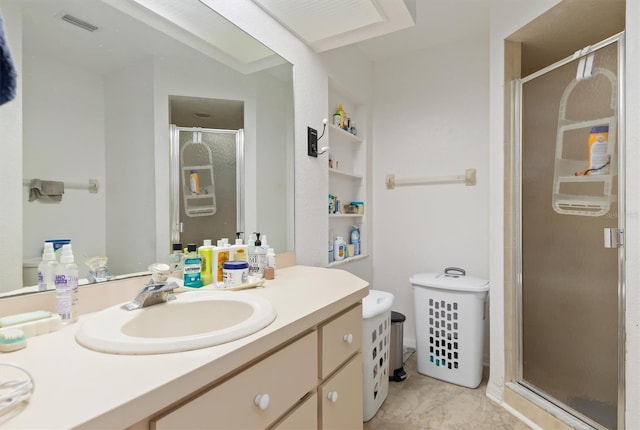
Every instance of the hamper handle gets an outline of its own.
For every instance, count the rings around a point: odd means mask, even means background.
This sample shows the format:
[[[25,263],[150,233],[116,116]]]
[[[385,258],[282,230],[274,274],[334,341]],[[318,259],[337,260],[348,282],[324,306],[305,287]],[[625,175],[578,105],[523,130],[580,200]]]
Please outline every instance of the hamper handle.
[[[445,275],[451,274],[449,273],[455,271],[456,271],[460,273],[462,276],[466,276],[466,271],[463,269],[455,267],[446,267],[444,271]]]

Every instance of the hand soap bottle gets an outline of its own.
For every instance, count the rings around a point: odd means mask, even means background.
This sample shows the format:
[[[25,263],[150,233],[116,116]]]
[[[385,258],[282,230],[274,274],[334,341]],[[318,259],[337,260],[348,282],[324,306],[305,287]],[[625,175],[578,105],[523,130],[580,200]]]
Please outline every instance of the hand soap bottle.
[[[241,232],[236,233],[237,237],[235,241],[235,244],[230,247],[229,252],[230,253],[229,257],[230,261],[247,261],[247,245],[245,245],[240,237]]]

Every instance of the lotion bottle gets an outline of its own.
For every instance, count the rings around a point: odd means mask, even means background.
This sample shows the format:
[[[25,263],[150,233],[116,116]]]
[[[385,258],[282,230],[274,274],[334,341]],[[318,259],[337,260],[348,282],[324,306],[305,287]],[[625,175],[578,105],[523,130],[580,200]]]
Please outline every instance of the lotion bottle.
[[[335,241],[334,244],[334,257],[335,261],[341,261],[345,259],[346,255],[346,244],[342,237],[338,236]]]
[[[247,245],[243,244],[243,240],[239,237],[240,233],[237,233],[238,236],[235,241],[235,244],[231,246],[229,251],[230,253],[229,258],[233,261],[247,261]]]
[[[55,287],[55,280],[57,264],[52,242],[44,242],[44,250],[42,260],[38,266],[38,285],[41,292]]]
[[[60,260],[60,264],[57,264],[55,281],[56,295],[56,310],[62,319],[62,324],[69,324],[77,321],[77,309],[78,301],[77,297],[78,291],[78,269],[75,263],[71,245],[63,244]]]
[[[229,260],[229,248],[224,246],[224,240],[217,240],[217,246],[214,248],[213,253],[212,274],[213,282],[224,282],[223,273],[223,267],[225,262]]]

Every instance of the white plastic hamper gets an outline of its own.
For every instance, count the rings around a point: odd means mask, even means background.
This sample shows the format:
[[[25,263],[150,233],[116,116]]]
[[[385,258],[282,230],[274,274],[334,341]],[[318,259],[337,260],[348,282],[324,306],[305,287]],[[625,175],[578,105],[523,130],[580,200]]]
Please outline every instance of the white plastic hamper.
[[[487,280],[466,276],[465,271],[457,268],[446,268],[444,273],[422,273],[411,276],[410,281],[413,286],[415,308],[417,369],[419,373],[459,385],[474,388],[480,384],[482,377],[482,362],[485,309],[485,300],[490,286]]]
[[[376,290],[370,290],[368,295],[362,301],[363,323],[362,345],[363,365],[363,421],[369,421],[374,416],[388,395],[389,379],[390,339],[391,325],[391,308],[394,298],[393,294]]]

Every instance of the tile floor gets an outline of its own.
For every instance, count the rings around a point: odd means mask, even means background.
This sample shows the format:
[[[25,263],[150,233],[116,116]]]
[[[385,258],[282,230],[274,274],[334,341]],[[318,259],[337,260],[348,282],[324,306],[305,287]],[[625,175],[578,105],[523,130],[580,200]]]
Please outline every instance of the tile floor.
[[[401,382],[389,382],[389,395],[373,418],[364,425],[364,430],[526,430],[530,428],[485,396],[488,373],[484,376],[481,385],[474,390],[441,381],[417,373],[416,355],[412,354],[406,362],[404,367],[409,377]]]

